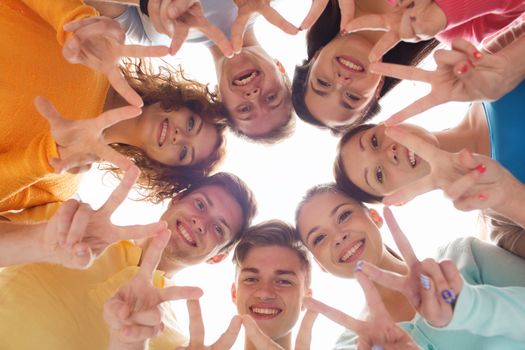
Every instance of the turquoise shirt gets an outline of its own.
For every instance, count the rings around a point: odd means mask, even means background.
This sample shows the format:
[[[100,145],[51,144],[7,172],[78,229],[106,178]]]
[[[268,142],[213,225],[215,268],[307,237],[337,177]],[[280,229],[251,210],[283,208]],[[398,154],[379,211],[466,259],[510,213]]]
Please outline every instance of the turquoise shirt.
[[[495,159],[513,174],[516,178],[525,184],[525,83],[523,80],[516,88],[501,98],[493,102],[483,102],[489,129],[491,150],[491,158]]]
[[[455,262],[464,280],[463,288],[457,300],[452,320],[445,328],[434,328],[418,315],[412,321],[399,323],[422,349],[434,350],[510,350],[525,349],[525,261],[501,248],[472,237],[456,239],[455,241],[438,250],[437,260],[449,259]],[[357,349],[357,335],[353,332],[347,329],[338,340],[334,350],[350,349]]]

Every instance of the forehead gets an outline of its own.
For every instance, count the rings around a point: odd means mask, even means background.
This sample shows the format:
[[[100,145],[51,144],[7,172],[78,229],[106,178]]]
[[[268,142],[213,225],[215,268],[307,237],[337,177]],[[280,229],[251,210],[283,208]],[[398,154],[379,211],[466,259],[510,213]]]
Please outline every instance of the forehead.
[[[312,77],[310,74],[307,84],[305,96],[305,104],[312,115],[319,121],[326,125],[331,127],[349,124],[357,120],[358,110],[354,110],[352,111],[344,108],[340,105],[341,95],[336,92],[328,92],[326,96],[320,96],[314,92],[310,84]]]
[[[298,219],[298,229],[301,236],[304,236],[309,230],[320,222],[329,218],[334,208],[342,204],[346,204],[357,205],[357,202],[350,198],[340,193],[331,191],[320,193],[315,195],[306,202],[300,211]]]
[[[261,273],[275,274],[279,271],[289,271],[293,272],[298,276],[304,276],[304,272],[302,268],[302,264],[297,252],[291,248],[274,245],[270,246],[254,247],[249,250],[243,262],[241,262],[239,267],[241,271],[244,269],[256,269]]]
[[[195,156],[194,163],[200,162],[212,154],[216,147],[219,139],[219,133],[215,126],[211,123],[207,122],[203,119],[203,123],[202,128],[197,136],[194,144],[195,152]]]
[[[343,170],[347,177],[359,188],[366,192],[376,194],[376,191],[368,185],[365,179],[365,168],[369,172],[373,172],[375,167],[374,164],[375,163],[374,158],[370,157],[369,152],[370,147],[369,143],[370,141],[368,135],[375,134],[381,130],[374,126],[373,128],[361,131],[353,135],[341,149],[341,155],[343,166]],[[367,174],[367,177],[371,178],[373,174]],[[360,147],[363,146],[364,150]]]

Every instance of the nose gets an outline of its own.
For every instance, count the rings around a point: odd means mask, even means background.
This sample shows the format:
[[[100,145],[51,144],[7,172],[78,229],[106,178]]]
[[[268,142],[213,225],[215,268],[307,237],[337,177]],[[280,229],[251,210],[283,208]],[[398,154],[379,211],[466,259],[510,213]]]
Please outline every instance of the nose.
[[[253,87],[255,88],[250,88],[250,89],[244,92],[244,97],[248,99],[252,99],[257,98],[260,93],[261,89],[257,87]]]
[[[352,78],[350,76],[346,76],[342,73],[340,72],[336,72],[337,80],[340,84],[344,84],[345,85],[352,82]]]
[[[270,300],[274,299],[276,296],[272,283],[272,281],[265,281],[267,282],[262,281],[259,285],[257,289],[254,294],[254,296],[263,301]]]
[[[180,128],[175,128],[172,134],[171,140],[172,144],[175,144],[188,141],[190,135],[184,130],[178,129]]]
[[[388,160],[395,165],[397,165],[399,162],[399,153],[398,155],[399,148],[397,144],[396,143],[392,143],[391,145],[386,148],[386,152]]]
[[[340,233],[335,242],[335,245],[338,246],[341,244],[348,238],[349,234],[347,233]]]
[[[192,225],[192,229],[196,232],[200,234],[204,234],[205,232],[205,225],[204,221],[200,218],[196,216],[195,216],[191,219]]]

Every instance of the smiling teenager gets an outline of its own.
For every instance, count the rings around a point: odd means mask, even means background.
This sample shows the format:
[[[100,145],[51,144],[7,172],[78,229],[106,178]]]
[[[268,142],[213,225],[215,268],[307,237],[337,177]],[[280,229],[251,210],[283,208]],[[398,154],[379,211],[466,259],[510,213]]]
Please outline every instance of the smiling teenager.
[[[323,269],[336,276],[344,278],[355,278],[358,273],[364,273],[375,283],[380,298],[391,318],[421,347],[429,349],[471,349],[483,347],[494,349],[519,349],[524,340],[515,320],[523,316],[525,285],[525,279],[519,271],[523,269],[525,262],[509,252],[471,237],[458,239],[439,249],[436,260],[430,259],[419,261],[389,210],[385,210],[385,217],[402,257],[384,245],[379,229],[384,222],[380,215],[344,193],[333,184],[318,185],[308,191],[296,210],[296,224],[302,241]],[[375,339],[372,344],[360,342],[363,335],[347,329],[339,340],[335,349],[355,349],[364,344],[381,346],[386,349],[395,341],[393,333],[383,332],[386,319],[374,320],[365,309],[366,325],[360,332],[372,334]],[[340,323],[344,323],[344,317],[339,317]]]
[[[69,64],[62,56],[62,45],[73,37],[61,28],[66,21],[96,16],[96,11],[81,1],[63,1],[48,3],[33,1],[3,1],[1,21],[8,30],[2,31],[2,51],[10,54],[3,55],[0,67],[3,90],[1,139],[2,163],[0,194],[0,215],[13,220],[43,220],[50,217],[58,205],[75,194],[80,177],[69,174],[54,174],[53,164],[68,162],[78,156],[90,158],[97,156],[92,162],[104,158],[101,154],[113,156],[109,160],[118,159],[128,166],[133,160],[142,172],[137,186],[143,188],[145,197],[155,202],[170,196],[184,188],[197,178],[207,175],[224,156],[225,110],[205,85],[184,78],[180,72],[150,74],[143,63],[123,67],[122,71],[145,102],[143,109],[128,106],[114,110],[110,108],[127,105],[123,99],[109,86],[108,79],[102,74],[82,66]],[[43,99],[36,99],[37,111],[32,103],[38,95],[45,96],[51,103]],[[113,151],[107,144],[114,146],[122,155]],[[19,45],[21,38],[27,38],[25,45]],[[21,213],[7,213],[27,209]],[[94,117],[104,112],[103,117]]]
[[[45,264],[32,264],[6,268],[0,271],[0,283],[2,291],[0,299],[3,306],[0,311],[3,320],[0,329],[0,342],[5,349],[31,349],[36,347],[48,349],[107,349],[109,333],[102,317],[102,308],[105,301],[114,295],[116,291],[136,274],[141,264],[143,252],[162,235],[170,236],[164,232],[142,242],[121,241],[113,245],[88,270],[71,270],[57,265]],[[221,261],[249,225],[256,211],[256,205],[252,193],[240,179],[228,173],[219,173],[195,183],[186,191],[176,196],[162,217],[167,223],[171,234],[162,253],[153,281],[156,288],[161,288],[169,283],[167,278],[184,268],[206,261],[212,263]],[[176,327],[175,321],[170,310],[165,310],[168,318],[164,319],[166,328],[161,335],[152,339],[151,349],[173,349],[186,341]],[[31,327],[31,337],[17,331],[23,327]]]
[[[261,332],[273,341],[272,346],[277,345],[286,350],[292,350],[292,329],[296,323],[303,308],[302,303],[303,296],[310,296],[311,268],[309,255],[297,239],[297,235],[293,227],[279,220],[270,220],[254,226],[247,230],[235,248],[233,261],[236,266],[236,279],[232,287],[232,300],[236,305],[239,314],[248,316],[252,318]],[[249,336],[255,332],[246,331],[244,350],[260,349],[260,344],[254,343],[256,339]]]

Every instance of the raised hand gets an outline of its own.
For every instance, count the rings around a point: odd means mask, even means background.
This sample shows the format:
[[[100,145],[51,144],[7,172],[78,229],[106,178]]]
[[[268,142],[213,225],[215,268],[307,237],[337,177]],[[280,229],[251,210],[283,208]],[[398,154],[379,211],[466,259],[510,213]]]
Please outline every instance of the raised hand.
[[[242,315],[242,322],[246,332],[246,336],[251,342],[257,350],[284,350],[281,346],[276,343],[259,328],[255,320],[248,315]],[[311,342],[312,332],[313,325],[318,314],[318,312],[314,310],[307,310],[304,316],[299,329],[296,340],[294,350],[309,350]]]
[[[65,59],[69,62],[75,64],[82,64],[88,67],[101,72],[107,76],[110,83],[117,92],[129,103],[136,106],[143,106],[143,101],[137,92],[132,89],[120,71],[119,64],[120,58],[124,56],[131,57],[156,57],[168,55],[168,48],[163,46],[152,46],[124,45],[125,35],[117,20],[101,16],[99,17],[91,17],[68,23],[64,26],[64,30],[74,33],[65,43],[62,51]]]
[[[373,281],[385,287],[402,293],[422,317],[426,319],[428,323],[436,327],[446,326],[453,317],[453,305],[462,288],[462,278],[453,262],[445,261],[439,263],[432,259],[426,259],[420,262],[417,258],[408,240],[400,228],[389,208],[385,207],[384,212],[384,217],[389,229],[400,252],[408,266],[407,275],[401,275],[381,269],[366,262],[362,263],[359,269]]]
[[[310,9],[308,13],[302,22],[300,26],[300,30],[304,30],[308,29],[313,26],[324,10],[329,0],[312,0],[312,4]],[[355,0],[338,0],[341,15],[340,28],[341,32],[354,17],[355,11]]]
[[[238,14],[231,28],[231,41],[234,52],[237,53],[241,51],[242,47],[245,26],[252,14],[259,13],[265,17],[267,21],[289,34],[294,35],[298,33],[298,28],[290,23],[275,10],[270,5],[271,0],[234,0],[234,1],[238,8]]]
[[[127,106],[107,111],[95,118],[80,120],[68,120],[62,117],[49,100],[42,97],[36,97],[34,101],[35,106],[38,112],[47,119],[50,125],[52,134],[58,146],[60,159],[50,159],[50,163],[54,168],[56,172],[69,171],[67,172],[76,173],[89,170],[91,163],[103,160],[111,162],[124,171],[134,164],[128,158],[116,151],[106,144],[103,135],[105,129],[121,121],[133,118],[141,114],[141,109],[134,106]]]
[[[138,344],[138,348],[143,348],[144,344],[147,339],[160,333],[164,328],[161,318],[162,314],[159,305],[164,301],[183,299],[199,299],[203,291],[195,287],[180,287],[176,286],[164,288],[154,288],[153,283],[153,275],[159,263],[162,253],[170,238],[170,232],[165,229],[152,240],[143,254],[140,269],[133,279],[121,287],[113,297],[106,301],[103,310],[103,316],[110,329],[110,342],[109,349],[114,350],[127,348]]]
[[[383,198],[383,204],[388,205],[393,205],[406,202],[421,194],[425,193],[438,188],[446,190],[453,183],[474,168],[464,167],[462,159],[468,157],[469,151],[465,149],[457,153],[451,153],[444,151],[416,136],[409,133],[400,126],[386,127],[385,132],[391,139],[415,152],[417,156],[428,162],[430,166],[430,173],[419,179],[402,187],[391,194],[387,195]]]
[[[369,310],[369,315],[365,321],[356,319],[340,311],[312,298],[304,298],[304,305],[309,309],[323,314],[335,322],[347,328],[353,330],[358,336],[357,349],[372,349],[376,346],[391,350],[415,350],[419,348],[408,334],[394,322],[386,308],[376,288],[363,273],[356,272],[355,276],[363,289]]]
[[[210,23],[203,14],[200,1],[190,1],[186,0],[181,3],[185,6],[176,8],[174,5],[170,7],[169,15],[172,20],[167,26],[167,32],[161,31],[169,35],[172,39],[170,50],[171,55],[176,54],[186,39],[186,38],[191,27],[197,29],[213,41],[216,45],[227,58],[233,56],[233,50],[230,42],[223,32],[218,28]]]
[[[204,346],[204,341],[205,331],[201,312],[200,303],[198,300],[188,300],[187,304],[190,320],[189,324],[190,336],[190,344],[186,347],[180,347],[176,350],[226,350],[231,348],[236,341],[242,322],[241,318],[238,315],[233,317],[227,329],[216,342],[209,346]]]
[[[44,260],[48,262],[55,263],[71,268],[87,268],[97,256],[101,255],[108,246],[121,240],[130,239],[141,239],[166,231],[168,225],[164,222],[160,222],[146,225],[118,226],[112,224],[110,218],[113,213],[126,197],[139,175],[139,169],[133,166],[126,173],[120,184],[113,192],[103,206],[95,211],[89,205],[72,200],[65,202],[53,217],[46,225],[41,244],[42,249],[48,252],[47,256]]]
[[[383,14],[374,14],[359,16],[346,25],[344,29],[347,33],[364,30],[376,30],[387,32],[376,42],[369,55],[370,62],[374,62],[380,60],[382,56],[400,41],[406,41],[415,42],[428,39],[445,29],[447,21],[445,14],[433,0],[399,0],[395,6],[395,11]]]
[[[512,80],[510,76],[512,64],[504,54],[481,54],[474,46],[464,39],[457,39],[453,41],[451,50],[438,50],[433,54],[438,67],[433,71],[428,71],[411,66],[407,66],[377,62],[372,64],[369,68],[375,73],[400,79],[420,81],[431,85],[431,92],[393,115],[384,122],[388,125],[396,124],[438,105],[451,101],[470,101],[495,100],[507,93],[513,86],[507,87],[508,82]]]

